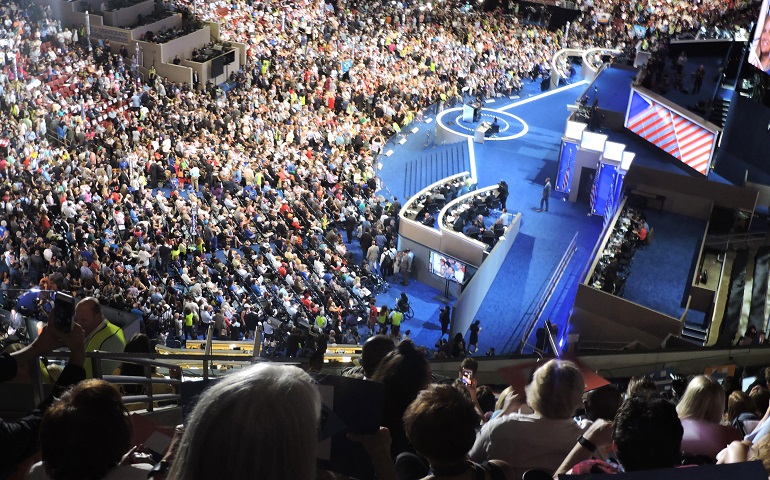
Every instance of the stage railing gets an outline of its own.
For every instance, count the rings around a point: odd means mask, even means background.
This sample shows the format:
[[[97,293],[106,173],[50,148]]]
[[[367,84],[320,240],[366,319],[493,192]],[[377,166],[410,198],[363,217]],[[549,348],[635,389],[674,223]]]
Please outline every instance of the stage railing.
[[[520,354],[522,353],[527,344],[527,340],[531,335],[539,321],[549,302],[559,282],[563,276],[567,268],[577,249],[577,240],[578,234],[576,231],[569,244],[561,258],[554,268],[553,272],[546,280],[543,286],[540,290],[541,294],[531,302],[527,310],[523,315],[517,326],[507,343],[506,348],[502,351],[507,351],[512,342],[516,342],[516,346],[515,351]]]

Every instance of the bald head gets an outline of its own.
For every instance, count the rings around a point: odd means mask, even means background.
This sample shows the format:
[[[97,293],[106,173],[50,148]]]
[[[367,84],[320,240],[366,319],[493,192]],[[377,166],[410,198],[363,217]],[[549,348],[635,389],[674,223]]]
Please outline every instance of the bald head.
[[[87,297],[78,302],[75,309],[75,322],[79,324],[84,329],[86,336],[90,335],[101,323],[103,319],[101,310],[101,306],[98,300],[94,297]]]

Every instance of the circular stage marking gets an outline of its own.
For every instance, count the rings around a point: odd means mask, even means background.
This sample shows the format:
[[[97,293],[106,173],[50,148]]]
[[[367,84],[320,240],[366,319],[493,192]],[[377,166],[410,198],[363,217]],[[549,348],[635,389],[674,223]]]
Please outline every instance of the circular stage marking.
[[[482,121],[488,121],[491,123],[496,117],[500,126],[500,131],[493,136],[487,137],[484,140],[495,141],[510,140],[522,137],[528,133],[529,126],[524,120],[517,116],[501,110],[486,108],[482,108],[481,113]],[[478,123],[467,123],[462,120],[462,107],[456,107],[444,111],[438,116],[436,121],[443,128],[453,133],[464,137],[473,138]]]

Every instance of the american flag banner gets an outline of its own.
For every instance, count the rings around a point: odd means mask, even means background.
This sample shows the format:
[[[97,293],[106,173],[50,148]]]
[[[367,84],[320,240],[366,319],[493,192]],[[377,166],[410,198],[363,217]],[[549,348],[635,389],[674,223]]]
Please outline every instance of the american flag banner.
[[[561,189],[562,191],[566,192],[568,191],[570,176],[570,165],[568,164],[562,180]]]
[[[617,178],[617,173],[613,173],[612,178],[610,185],[610,189],[608,194],[606,207],[604,213],[603,228],[605,228],[612,219],[614,214],[615,204],[615,191],[616,185],[615,185]]]
[[[602,165],[599,161],[595,172],[591,190],[590,195],[590,213],[595,215],[596,211],[595,208],[598,191],[599,181]]]
[[[553,185],[555,190],[564,193],[570,193],[571,188],[572,174],[573,169],[574,169],[575,157],[578,146],[578,144],[563,140],[560,154],[559,167]]]
[[[650,142],[702,174],[707,175],[710,167],[712,156],[716,142],[717,132],[686,118],[662,104],[632,89],[628,112],[625,121],[625,127]]]

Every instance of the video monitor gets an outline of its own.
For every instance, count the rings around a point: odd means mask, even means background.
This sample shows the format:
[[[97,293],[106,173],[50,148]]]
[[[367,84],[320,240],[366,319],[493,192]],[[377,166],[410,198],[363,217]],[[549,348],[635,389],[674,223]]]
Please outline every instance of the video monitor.
[[[463,262],[438,252],[430,251],[429,266],[430,272],[442,278],[455,282],[459,284],[463,284],[465,280],[466,266]]]
[[[770,74],[770,15],[768,15],[768,4],[770,0],[763,0],[761,6],[753,38],[751,43],[748,61],[754,66],[767,74]]]
[[[224,56],[218,56],[213,59],[211,65],[211,75],[212,79],[218,77],[224,73]]]

